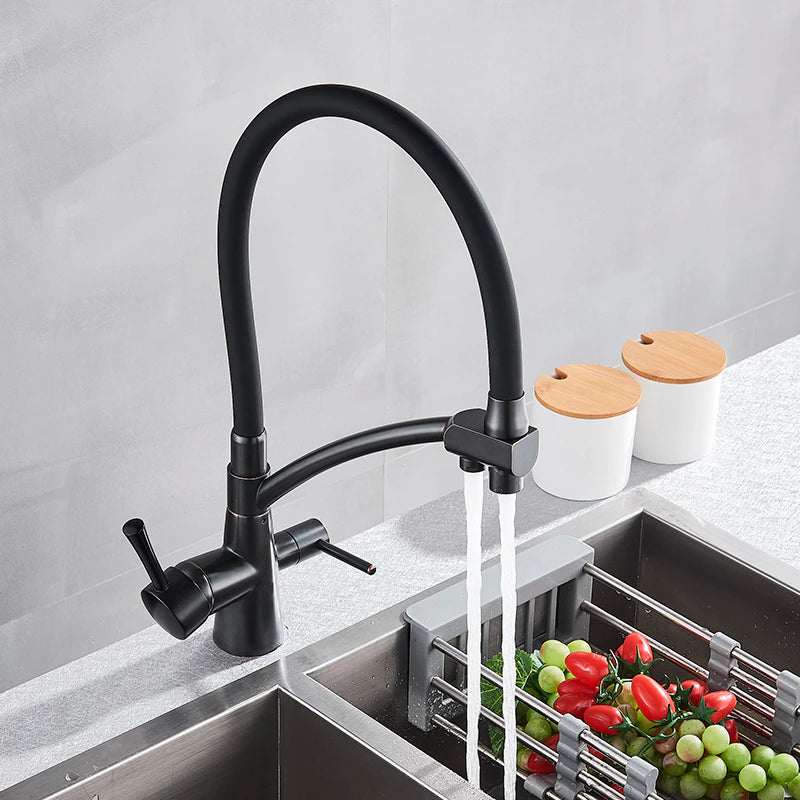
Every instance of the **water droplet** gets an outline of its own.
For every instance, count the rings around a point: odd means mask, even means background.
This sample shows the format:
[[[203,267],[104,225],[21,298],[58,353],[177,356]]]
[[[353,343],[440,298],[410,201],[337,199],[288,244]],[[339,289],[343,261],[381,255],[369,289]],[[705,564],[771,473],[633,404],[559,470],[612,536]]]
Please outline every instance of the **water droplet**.
[[[80,775],[72,771],[67,771],[65,775],[65,781],[70,782],[80,779]]]

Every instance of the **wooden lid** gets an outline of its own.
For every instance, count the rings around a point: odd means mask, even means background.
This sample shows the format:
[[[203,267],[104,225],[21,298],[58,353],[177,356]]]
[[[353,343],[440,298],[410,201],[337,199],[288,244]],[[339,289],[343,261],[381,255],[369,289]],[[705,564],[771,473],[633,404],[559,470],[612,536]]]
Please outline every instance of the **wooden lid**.
[[[548,409],[561,415],[586,419],[597,419],[614,417],[629,412],[638,405],[641,397],[641,387],[635,378],[620,370],[605,366],[590,364],[569,364],[555,369],[555,376],[542,374],[537,378],[534,389],[537,400]]]
[[[721,373],[726,364],[726,352],[719,344],[701,335],[682,331],[659,330],[642,334],[641,340],[628,340],[622,350],[622,358],[625,365],[633,372],[645,378],[659,382],[680,384],[700,382],[711,379]]]

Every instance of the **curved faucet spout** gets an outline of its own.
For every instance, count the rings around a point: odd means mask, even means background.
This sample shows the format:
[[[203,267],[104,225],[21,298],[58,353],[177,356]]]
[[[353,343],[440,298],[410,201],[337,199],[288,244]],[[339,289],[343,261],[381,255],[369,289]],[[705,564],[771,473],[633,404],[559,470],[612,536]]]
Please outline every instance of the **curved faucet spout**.
[[[515,401],[523,395],[522,360],[518,307],[505,251],[491,215],[470,176],[446,144],[414,114],[386,98],[363,89],[341,85],[319,85],[296,90],[276,100],[257,115],[243,133],[232,154],[223,182],[218,217],[218,255],[220,286],[232,388],[234,433],[241,437],[258,437],[264,429],[261,382],[249,274],[249,223],[253,193],[262,164],[283,135],[305,121],[323,117],[339,117],[362,123],[379,131],[403,148],[431,178],[455,217],[472,258],[481,293],[486,325],[490,380],[490,397],[498,401]],[[508,431],[507,437],[523,435],[528,426],[520,431]]]

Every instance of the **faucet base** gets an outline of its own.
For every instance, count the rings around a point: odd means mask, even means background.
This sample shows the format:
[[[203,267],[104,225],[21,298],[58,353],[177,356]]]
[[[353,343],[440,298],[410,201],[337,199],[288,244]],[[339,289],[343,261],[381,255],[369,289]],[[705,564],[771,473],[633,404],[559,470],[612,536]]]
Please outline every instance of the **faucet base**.
[[[285,634],[281,616],[277,582],[278,569],[274,543],[272,518],[270,511],[258,516],[246,517],[238,516],[227,509],[226,514],[224,536],[224,547],[231,550],[255,568],[258,579],[252,589],[244,596],[216,611],[213,638],[221,649],[233,655],[247,657],[262,655],[274,650],[282,644]]]

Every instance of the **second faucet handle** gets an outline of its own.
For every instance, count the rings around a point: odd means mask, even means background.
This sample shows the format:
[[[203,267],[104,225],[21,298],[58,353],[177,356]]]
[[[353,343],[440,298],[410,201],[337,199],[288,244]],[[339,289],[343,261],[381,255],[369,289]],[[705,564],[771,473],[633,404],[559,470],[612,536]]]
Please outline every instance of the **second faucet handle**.
[[[376,567],[372,563],[361,558],[330,543],[328,531],[319,520],[313,518],[297,524],[275,534],[276,554],[279,566],[283,568],[296,564],[315,554],[321,552],[331,556],[370,575],[376,573]]]
[[[133,518],[124,523],[122,530],[141,561],[156,591],[162,592],[169,588],[169,583],[150,542],[143,520],[139,518]]]

